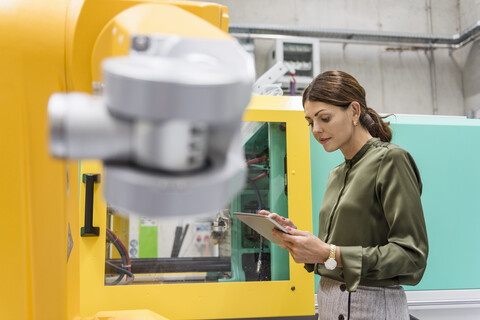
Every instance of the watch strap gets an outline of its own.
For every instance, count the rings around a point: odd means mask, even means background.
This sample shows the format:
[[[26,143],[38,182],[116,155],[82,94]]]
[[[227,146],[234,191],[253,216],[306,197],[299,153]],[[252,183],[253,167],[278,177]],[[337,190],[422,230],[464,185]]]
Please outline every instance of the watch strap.
[[[330,250],[329,259],[335,259],[336,253],[336,245],[332,244],[330,246]]]

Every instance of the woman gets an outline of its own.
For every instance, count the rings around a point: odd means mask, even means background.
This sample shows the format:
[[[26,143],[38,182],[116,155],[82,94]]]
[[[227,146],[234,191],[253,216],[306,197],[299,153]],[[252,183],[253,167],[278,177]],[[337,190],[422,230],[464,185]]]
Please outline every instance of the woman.
[[[314,137],[328,153],[340,149],[346,161],[331,171],[319,215],[319,232],[317,238],[309,232],[298,230],[290,220],[264,210],[258,213],[268,215],[287,228],[290,234],[274,231],[275,235],[283,241],[296,263],[305,263],[305,268],[322,276],[318,290],[318,301],[319,319],[408,319],[407,301],[402,285],[416,285],[421,279],[425,270],[428,251],[428,242],[420,197],[422,188],[420,176],[414,160],[407,151],[389,143],[392,137],[391,129],[374,110],[367,107],[364,88],[350,75],[340,71],[328,71],[317,76],[304,92],[303,99],[305,118],[310,126]]]

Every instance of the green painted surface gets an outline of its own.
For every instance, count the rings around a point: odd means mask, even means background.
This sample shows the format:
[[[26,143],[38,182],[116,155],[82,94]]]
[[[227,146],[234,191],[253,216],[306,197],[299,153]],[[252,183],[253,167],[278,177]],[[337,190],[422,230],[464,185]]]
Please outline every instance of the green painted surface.
[[[269,123],[269,141],[270,163],[270,180],[269,193],[271,208],[271,212],[275,212],[281,216],[288,217],[288,206],[287,197],[285,191],[285,163],[284,159],[286,154],[286,131],[279,123]],[[270,244],[271,250],[271,274],[272,280],[289,280],[289,256],[288,251],[274,244]]]
[[[158,226],[143,226],[139,225],[139,253],[138,258],[156,258],[158,254],[157,242],[158,236]]]
[[[422,117],[398,116],[390,118],[394,137],[392,142],[409,151],[414,158],[420,171],[423,182],[422,200],[429,239],[430,251],[425,274],[420,284],[414,287],[405,286],[406,290],[480,289],[480,278],[477,273],[480,262],[480,255],[476,254],[480,245],[480,120],[444,117]],[[311,143],[313,231],[316,235],[318,228],[318,215],[329,172],[336,166],[343,162],[343,155],[338,151],[329,154],[324,151],[322,146],[311,136]],[[315,286],[318,286],[319,277],[315,276]]]
[[[286,145],[286,133],[278,123],[264,123],[244,141],[244,148],[247,159],[266,156],[269,160],[268,165],[264,162],[249,166],[249,177],[253,178],[268,169],[269,175],[254,182],[261,194],[262,208],[275,212],[283,216],[288,216],[288,204],[285,192],[285,180],[284,161]],[[242,255],[247,254],[255,254],[259,252],[259,239],[257,234],[235,217],[232,215],[231,250],[232,277],[228,279],[222,279],[221,282],[245,281],[246,277],[242,267]],[[264,239],[264,253],[270,255],[271,280],[289,280],[289,263],[288,252]],[[258,201],[253,188],[250,184],[246,184],[244,190],[232,200],[230,207],[231,213],[238,212],[246,212],[255,213],[258,209]]]
[[[233,216],[233,212],[242,212],[255,213],[258,209],[258,203],[256,194],[252,186],[247,182],[243,191],[231,201],[230,209],[232,216],[231,241],[231,262],[232,274],[230,279],[222,279],[221,282],[233,282],[246,281],[247,278],[243,269],[242,263],[243,255],[255,254],[259,252],[259,240],[258,235],[249,227]],[[265,152],[268,152],[268,125],[263,122],[244,142],[244,148],[247,159],[251,159],[262,156],[265,156]],[[263,205],[263,208],[269,208],[268,185],[268,178],[266,177],[255,182],[260,194]],[[249,167],[249,172],[248,176],[251,178],[259,174],[264,165],[262,162]],[[263,253],[270,253],[269,243],[265,242]],[[254,172],[251,170],[259,170]]]

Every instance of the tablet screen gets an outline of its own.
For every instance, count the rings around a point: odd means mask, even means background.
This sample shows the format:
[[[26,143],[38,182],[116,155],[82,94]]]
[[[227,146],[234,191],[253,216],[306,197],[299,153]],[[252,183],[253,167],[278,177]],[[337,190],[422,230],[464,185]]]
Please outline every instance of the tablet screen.
[[[258,214],[247,213],[235,212],[234,216],[241,220],[244,223],[267,239],[276,244],[283,245],[282,241],[274,236],[272,229],[274,228],[286,233],[289,232],[283,227],[275,221],[267,216]]]

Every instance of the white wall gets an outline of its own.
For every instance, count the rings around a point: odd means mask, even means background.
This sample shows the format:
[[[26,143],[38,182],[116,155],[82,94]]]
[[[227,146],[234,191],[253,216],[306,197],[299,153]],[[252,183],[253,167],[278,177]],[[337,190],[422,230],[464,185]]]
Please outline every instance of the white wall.
[[[480,118],[480,41],[476,41],[460,54],[458,59],[463,65],[463,71],[462,75],[465,110],[467,112],[471,111],[475,117]],[[461,0],[459,8],[459,18],[462,28],[468,27],[477,22],[480,11],[480,0]],[[456,52],[453,56],[457,56]]]
[[[480,8],[480,0],[460,0],[458,7],[458,12],[461,28],[464,29],[474,24],[479,20]]]
[[[452,53],[445,49],[434,50],[433,73],[425,50],[397,51],[387,50],[386,46],[324,43],[320,42],[321,71],[339,69],[350,73],[357,78],[367,91],[367,104],[380,112],[391,113],[434,114],[435,102],[439,115],[465,115],[471,106],[465,106],[463,68],[474,64],[469,58],[471,45]],[[229,7],[230,23],[268,24],[322,28],[435,34],[440,35],[452,35],[460,32],[480,19],[480,0],[349,0],[222,0],[216,1]],[[263,74],[268,68],[267,52],[273,45],[273,40],[256,40],[255,51],[257,74]],[[436,100],[432,95],[436,86]],[[427,8],[431,1],[431,11]],[[474,74],[466,78],[475,78]],[[470,87],[477,87],[474,82]],[[431,74],[433,74],[433,87]]]

